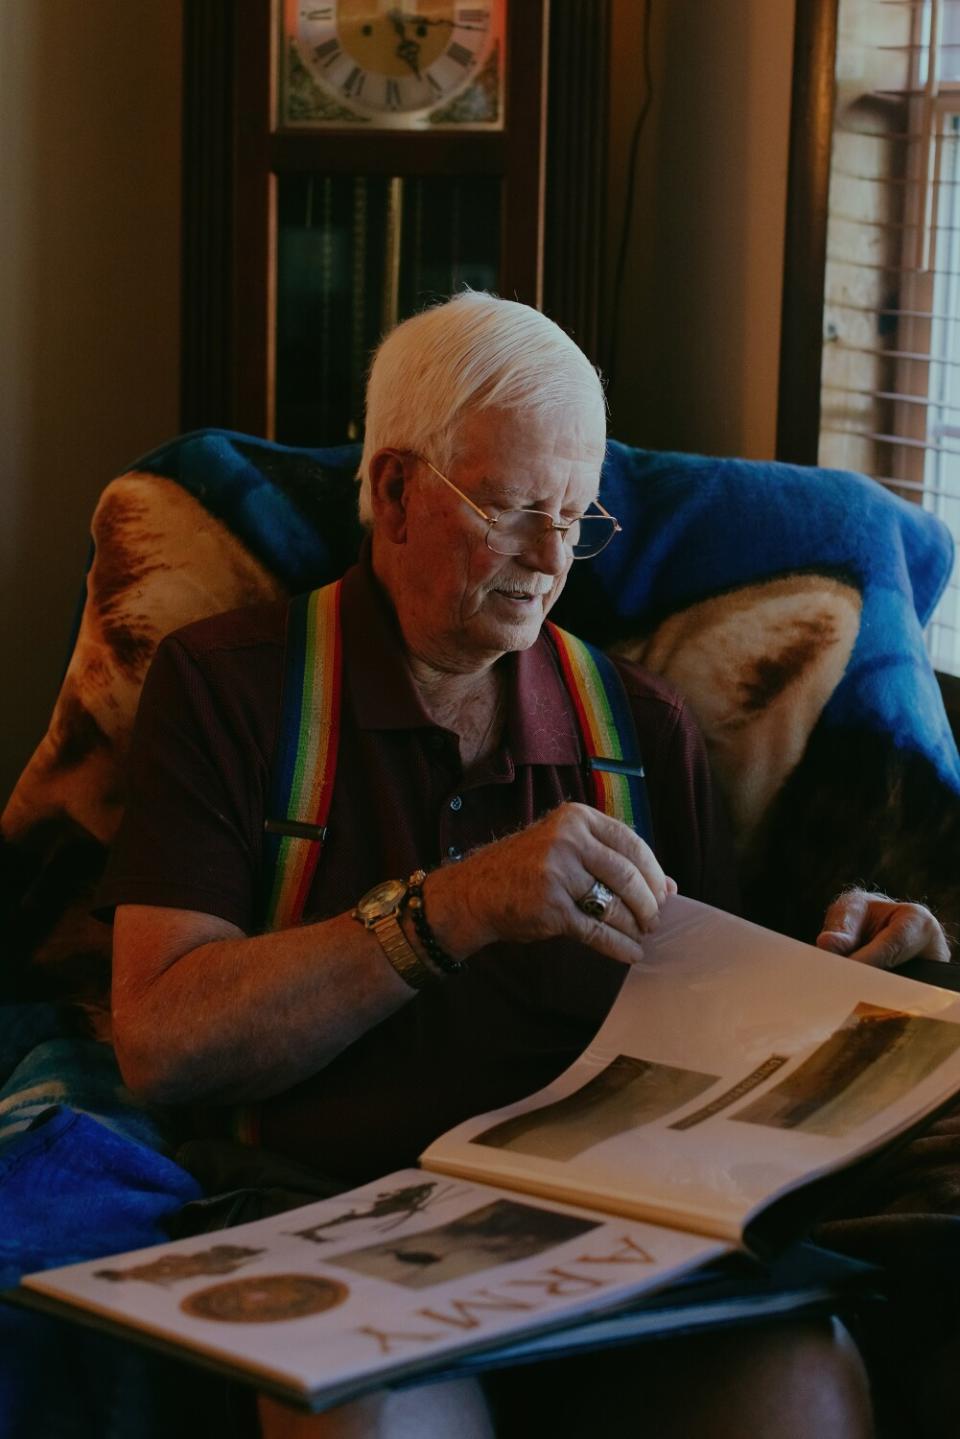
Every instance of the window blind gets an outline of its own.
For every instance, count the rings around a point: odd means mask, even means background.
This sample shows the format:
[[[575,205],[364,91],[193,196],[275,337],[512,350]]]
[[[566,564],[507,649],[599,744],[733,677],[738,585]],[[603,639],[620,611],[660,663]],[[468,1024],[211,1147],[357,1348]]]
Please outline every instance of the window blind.
[[[826,268],[819,460],[822,465],[858,470],[943,518],[960,546],[960,0],[838,0],[837,97],[832,146]],[[936,668],[960,676],[960,574],[955,573],[927,631],[927,640]]]

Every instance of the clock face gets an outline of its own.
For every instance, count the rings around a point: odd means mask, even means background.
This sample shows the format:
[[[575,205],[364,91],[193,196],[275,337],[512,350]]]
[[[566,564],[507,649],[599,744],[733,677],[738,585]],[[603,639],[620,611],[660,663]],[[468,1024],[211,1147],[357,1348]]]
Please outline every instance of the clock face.
[[[286,39],[293,44],[299,64],[327,104],[316,106],[315,121],[364,123],[399,128],[435,123],[437,115],[452,122],[499,120],[499,65],[494,80],[494,115],[467,106],[459,117],[450,105],[483,80],[489,110],[490,63],[499,58],[504,0],[335,0],[323,5],[304,0],[287,0],[285,25]],[[295,112],[284,117],[297,124]]]

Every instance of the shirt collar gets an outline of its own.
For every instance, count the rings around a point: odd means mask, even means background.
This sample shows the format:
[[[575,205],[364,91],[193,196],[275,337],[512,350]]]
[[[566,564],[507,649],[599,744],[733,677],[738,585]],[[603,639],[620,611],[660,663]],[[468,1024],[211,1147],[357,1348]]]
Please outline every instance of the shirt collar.
[[[390,602],[373,573],[370,538],[364,540],[358,563],[344,576],[341,608],[344,655],[344,681],[359,728],[376,730],[438,727],[425,711],[404,656],[403,640]],[[552,643],[543,631],[529,650],[508,654],[500,662],[505,671],[507,715],[505,729],[506,747],[514,764],[579,764],[581,757],[581,743],[574,711],[562,678]]]

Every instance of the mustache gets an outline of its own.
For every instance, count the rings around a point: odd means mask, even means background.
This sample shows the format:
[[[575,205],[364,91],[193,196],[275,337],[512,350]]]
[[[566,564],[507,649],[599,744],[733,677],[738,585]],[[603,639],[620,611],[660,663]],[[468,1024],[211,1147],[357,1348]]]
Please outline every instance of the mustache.
[[[546,583],[540,582],[516,582],[504,581],[493,587],[496,592],[529,596],[541,596],[550,593],[554,586],[553,582]]]

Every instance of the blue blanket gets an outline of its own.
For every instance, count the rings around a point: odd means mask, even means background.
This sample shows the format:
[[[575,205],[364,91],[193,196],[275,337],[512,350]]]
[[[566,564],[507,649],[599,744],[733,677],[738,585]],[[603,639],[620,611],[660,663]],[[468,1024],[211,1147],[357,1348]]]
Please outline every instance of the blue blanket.
[[[117,1113],[118,1076],[107,1060],[76,1084],[88,1103],[101,1102],[111,1126],[67,1107],[39,1108],[30,1125],[13,1132],[9,1125],[0,1146],[0,1289],[14,1286],[23,1273],[158,1243],[168,1238],[163,1222],[201,1192],[192,1177],[155,1149],[125,1134]],[[140,1352],[129,1346],[0,1302],[0,1436],[11,1439],[158,1439],[176,1425],[178,1432],[194,1433],[192,1410],[198,1406],[208,1418],[218,1398],[179,1366]],[[23,1039],[25,1027],[7,1006],[0,1010],[0,1052]],[[70,1056],[71,1039],[59,1039],[67,1062],[62,1079],[65,1089],[76,1070]],[[141,1116],[130,1128],[145,1133],[149,1123]]]

